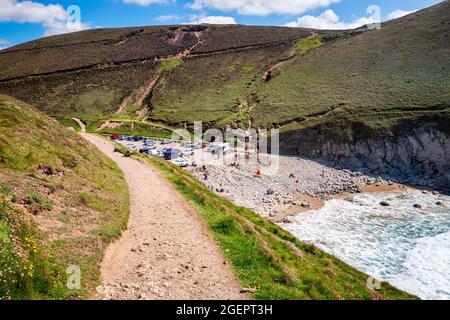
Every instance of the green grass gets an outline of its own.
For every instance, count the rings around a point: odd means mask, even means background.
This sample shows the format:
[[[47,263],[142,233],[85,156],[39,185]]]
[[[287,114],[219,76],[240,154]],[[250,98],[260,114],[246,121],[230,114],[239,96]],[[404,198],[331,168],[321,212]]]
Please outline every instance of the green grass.
[[[58,121],[62,123],[64,125],[70,128],[73,128],[76,132],[80,132],[81,129],[77,122],[70,118],[59,118]]]
[[[239,281],[243,287],[257,288],[257,292],[252,297],[256,299],[397,299],[415,299],[415,298],[394,288],[387,283],[383,283],[381,291],[372,291],[366,287],[367,276],[333,257],[310,245],[305,244],[298,240],[290,234],[245,208],[236,206],[229,201],[219,197],[188,173],[163,160],[140,155],[134,155],[144,159],[164,173],[166,177],[179,192],[193,205],[206,224],[210,233],[222,250],[226,258],[230,263]]]
[[[251,65],[247,65],[243,67],[242,66],[241,72],[245,74],[252,74],[255,70],[255,66]]]
[[[128,157],[132,155],[137,155],[137,153],[135,152],[130,152],[130,150],[121,144],[119,143],[115,143],[114,146],[115,147],[114,152],[117,152],[123,154],[123,155]],[[102,138],[106,138],[100,135],[98,136]]]
[[[313,49],[323,45],[324,44],[323,39],[323,37],[319,35],[315,36],[312,36],[307,38],[303,38],[298,41],[295,46],[297,54],[303,55]]]
[[[275,59],[286,54],[286,48],[281,48],[265,54],[264,50],[256,51],[229,53],[219,56],[207,56],[199,58],[185,60],[183,64],[162,78],[155,90],[152,101],[153,105],[152,120],[161,121],[176,127],[180,126],[185,122],[191,125],[195,121],[203,121],[206,128],[226,119],[232,119],[239,110],[240,101],[245,100],[254,83],[259,81],[262,70]]]
[[[172,136],[172,132],[170,130],[140,121],[137,120],[135,121],[126,122],[118,128],[113,129],[107,128],[96,131],[97,133],[108,134],[133,135],[159,138],[169,138]]]
[[[72,106],[76,110],[81,114],[87,115],[107,114],[115,110],[114,109],[121,104],[123,93],[119,90],[112,90],[95,89],[91,90],[88,90],[76,97]]]
[[[1,183],[0,184],[0,194],[6,195],[7,196],[11,194],[12,193],[12,189],[9,185]]]
[[[66,278],[64,266],[58,263],[47,246],[43,245],[40,236],[40,234],[35,225],[26,218],[23,212],[8,201],[0,195],[0,280],[2,284],[0,287],[0,299],[67,299],[76,294],[65,287]]]
[[[27,193],[27,199],[29,202],[33,202],[38,204],[42,206],[45,210],[50,211],[51,211],[54,205],[54,202],[50,200],[46,199],[39,195],[35,192],[31,190],[30,189]]]
[[[157,69],[159,73],[169,72],[170,71],[181,65],[183,62],[181,58],[168,58],[170,59],[165,59],[159,63]]]
[[[40,224],[36,226],[36,243],[45,249],[52,264],[59,266],[80,265],[82,274],[82,289],[70,293],[70,298],[86,297],[99,282],[99,267],[102,260],[104,250],[111,241],[119,236],[126,227],[130,210],[130,202],[127,185],[121,171],[117,165],[77,134],[25,104],[0,94],[0,193],[10,197],[10,202],[24,203],[24,210],[38,215]],[[46,298],[46,294],[32,294],[33,288],[25,295],[25,288],[19,287],[14,293],[13,298]],[[69,297],[63,294],[49,292],[46,293],[53,298],[65,299]],[[48,175],[39,168],[51,168],[55,174]],[[63,222],[63,227],[53,228],[54,221]],[[41,271],[37,271],[35,276],[39,276]],[[9,219],[6,224],[11,227]]]

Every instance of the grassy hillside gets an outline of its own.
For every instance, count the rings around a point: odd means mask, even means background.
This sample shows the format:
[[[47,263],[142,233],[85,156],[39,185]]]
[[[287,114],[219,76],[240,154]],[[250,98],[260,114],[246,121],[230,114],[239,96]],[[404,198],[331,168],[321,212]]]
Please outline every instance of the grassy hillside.
[[[0,298],[33,299],[71,298],[85,295],[88,291],[93,289],[98,281],[99,267],[106,245],[115,237],[119,236],[126,224],[129,212],[129,202],[128,189],[121,172],[116,165],[74,132],[67,129],[54,120],[41,114],[27,105],[9,97],[0,95],[0,240],[2,244],[0,251]],[[82,290],[71,291],[66,288],[66,268],[72,264],[81,267]]]
[[[397,289],[386,283],[382,283],[381,290],[372,290],[368,288],[367,283],[368,276],[358,271],[332,256],[327,254],[313,246],[303,243],[287,232],[248,209],[234,205],[229,201],[217,195],[187,172],[162,159],[135,154],[134,156],[147,161],[164,173],[166,177],[172,184],[194,207],[205,222],[210,233],[220,247],[233,268],[236,275],[242,286],[257,289],[252,298],[267,300],[312,300],[347,299],[351,300],[412,299],[416,298]],[[117,150],[126,151],[123,147],[117,144]]]
[[[129,119],[146,117],[153,122],[161,122],[173,127],[180,127],[195,120],[205,122],[210,126],[241,126],[276,127],[289,134],[299,130],[325,124],[338,124],[334,132],[356,125],[385,134],[406,119],[411,122],[447,117],[450,101],[450,37],[450,1],[445,2],[394,21],[383,23],[381,30],[368,30],[364,28],[346,32],[316,31],[307,29],[272,27],[224,26],[174,26],[92,30],[46,38],[3,50],[0,54],[0,92],[17,97],[60,119],[81,118],[92,131],[121,110]]]
[[[197,57],[189,59],[162,79],[156,89],[152,100],[153,106],[152,118],[174,124],[185,122],[192,122],[200,119],[206,122],[215,122],[223,120],[227,122],[237,120],[236,116],[242,108],[241,102],[246,100],[247,91],[260,77],[265,66],[273,62],[277,57],[285,55],[285,51],[291,47],[287,46],[279,48],[229,53],[216,56]]]
[[[200,45],[193,50],[193,55],[202,54],[221,53],[240,49],[242,50],[250,48],[269,48],[281,45],[292,43],[303,37],[311,35],[314,30],[310,29],[306,29],[279,27],[259,27],[236,25],[228,26],[208,26],[208,35],[205,42]]]
[[[297,39],[313,34],[310,30],[270,27],[214,26],[169,26],[135,28],[90,30],[77,33],[46,38],[4,50],[0,54],[0,91],[32,104],[48,114],[60,118],[78,117],[89,123],[106,119],[117,111],[123,102],[126,107],[134,105],[139,97],[139,92],[144,95],[141,107],[149,106],[148,114],[154,119],[176,124],[194,119],[215,121],[235,116],[239,99],[245,94],[249,84],[260,76],[264,69],[281,57],[286,57]],[[147,85],[159,75],[161,77],[154,91],[145,92]]]
[[[136,89],[144,85],[148,79],[155,75],[155,62],[151,60],[142,63],[113,66],[103,66],[78,70],[70,72],[61,72],[46,76],[39,76],[14,80],[0,83],[0,92],[14,96],[35,106],[49,115],[57,117],[67,117],[78,116],[82,118],[91,118],[98,119],[105,115],[111,115],[117,111],[122,101]]]
[[[44,38],[3,50],[0,55],[0,64],[3,68],[0,74],[0,80],[19,78],[34,75],[50,74],[57,72],[68,71],[92,67],[100,67],[107,64],[119,64],[128,62],[149,60],[159,57],[173,55],[195,44],[196,40],[191,36],[184,36],[179,43],[171,44],[169,39],[174,38],[178,27],[140,27],[116,29],[98,29]]]
[[[141,27],[143,28],[99,29],[45,38],[4,50],[0,54],[0,92],[11,95],[36,107],[50,115],[58,117],[73,116],[99,118],[103,115],[115,113],[123,100],[135,90],[141,87],[157,73],[157,59],[177,54],[193,45],[198,41],[188,32],[176,42],[171,42],[177,33],[178,27]]]
[[[381,30],[367,31],[350,38],[343,38],[337,41],[320,46],[287,62],[274,73],[272,80],[260,87],[257,92],[258,103],[253,110],[253,115],[257,124],[263,126],[280,126],[286,131],[313,126],[324,121],[331,122],[336,118],[346,118],[373,127],[390,128],[400,119],[407,117],[417,117],[432,113],[446,112],[450,106],[450,21],[450,2],[446,1],[441,4],[400,19],[383,24]]]

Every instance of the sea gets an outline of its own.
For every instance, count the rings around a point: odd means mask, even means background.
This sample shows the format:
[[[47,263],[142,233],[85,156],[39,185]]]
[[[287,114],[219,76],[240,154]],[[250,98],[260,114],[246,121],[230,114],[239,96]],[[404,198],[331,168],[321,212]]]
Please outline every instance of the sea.
[[[376,279],[388,282],[399,289],[427,300],[450,300],[450,196],[412,189],[401,191],[382,193],[364,193],[342,200],[329,200],[322,209],[299,214],[292,219],[292,223],[280,225],[303,241],[312,244],[344,261],[350,265]],[[382,206],[380,202],[386,202],[390,206]]]

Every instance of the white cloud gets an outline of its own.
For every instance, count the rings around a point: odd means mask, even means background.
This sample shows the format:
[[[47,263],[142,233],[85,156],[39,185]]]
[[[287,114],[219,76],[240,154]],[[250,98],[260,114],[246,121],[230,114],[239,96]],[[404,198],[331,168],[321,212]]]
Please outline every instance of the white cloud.
[[[45,23],[44,25],[46,30],[45,31],[45,36],[48,36],[61,34],[79,31],[86,30],[87,30],[91,28],[89,24],[85,24],[81,23],[77,24],[67,24],[67,22],[63,21],[55,21],[50,24],[46,25]]]
[[[45,29],[45,35],[51,35],[77,31],[90,28],[88,24],[76,23],[67,23],[70,16],[62,6],[58,4],[51,4],[45,5],[39,2],[27,1],[5,0],[0,0],[0,21],[24,23],[38,23],[43,25]]]
[[[354,29],[365,25],[374,23],[379,22],[379,19],[374,15],[367,17],[356,18],[354,21],[346,23],[341,21],[340,18],[333,10],[329,9],[324,12],[318,16],[307,15],[300,17],[295,21],[290,22],[285,25],[291,27],[299,27],[317,29],[342,30],[350,29]]]
[[[0,39],[0,50],[8,48],[10,43],[9,40],[5,39]]]
[[[350,22],[343,22],[337,14],[331,9],[325,11],[318,16],[307,15],[300,17],[295,21],[289,22],[284,26],[293,27],[298,27],[318,29],[340,30],[353,29],[366,25],[381,22],[379,7],[377,11],[372,11],[378,7],[369,7],[367,11],[368,13],[372,13],[372,15],[368,17],[359,17]],[[387,15],[388,20],[396,19],[415,12],[419,10],[404,11],[406,10],[395,10]]]
[[[162,22],[174,21],[179,20],[182,18],[178,15],[162,15],[154,18],[154,20]]]
[[[390,20],[397,19],[402,17],[413,13],[419,11],[417,10],[402,10],[398,9],[388,14],[387,18]]]
[[[61,5],[44,5],[40,3],[28,1],[17,2],[16,0],[0,0],[0,21],[30,22],[37,23],[48,22],[56,19],[58,20],[62,20],[66,18],[66,12]]]
[[[170,2],[169,0],[123,0],[123,3],[128,4],[135,4],[141,6],[148,6],[152,4],[164,4]]]
[[[334,3],[340,2],[340,0],[226,0],[228,1],[220,0],[196,0],[188,5],[189,8],[198,10],[203,9],[210,8],[222,11],[235,11],[240,14],[245,15],[252,15],[263,16],[271,14],[300,14],[309,10],[321,7],[326,7]]]
[[[237,24],[237,23],[234,17],[222,16],[193,16],[191,21],[186,24]]]
[[[164,15],[156,17],[154,20],[163,22],[184,20],[189,20],[181,24],[197,24],[195,25],[202,24],[237,24],[237,23],[234,17],[226,16],[213,16],[193,14],[191,15]]]

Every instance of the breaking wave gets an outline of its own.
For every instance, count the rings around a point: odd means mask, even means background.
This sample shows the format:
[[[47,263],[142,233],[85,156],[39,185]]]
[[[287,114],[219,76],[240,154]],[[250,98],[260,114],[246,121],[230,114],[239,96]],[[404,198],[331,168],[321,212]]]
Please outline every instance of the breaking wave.
[[[390,283],[400,289],[425,299],[450,299],[450,196],[436,195],[415,190],[408,190],[403,192],[393,193],[361,194],[346,200],[330,200],[319,210],[297,215],[292,224],[281,225],[303,241],[311,243],[371,276]],[[381,201],[389,202],[390,206],[386,207],[380,205]],[[418,203],[421,208],[413,206]]]

